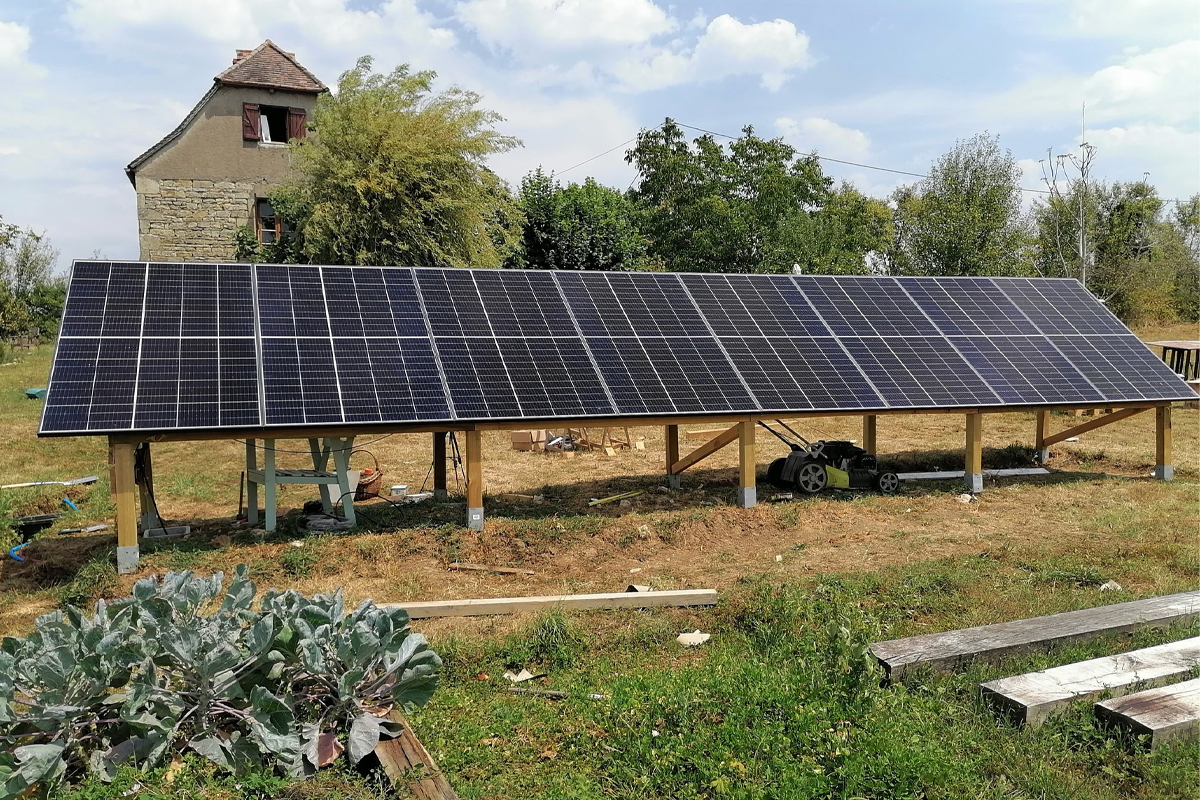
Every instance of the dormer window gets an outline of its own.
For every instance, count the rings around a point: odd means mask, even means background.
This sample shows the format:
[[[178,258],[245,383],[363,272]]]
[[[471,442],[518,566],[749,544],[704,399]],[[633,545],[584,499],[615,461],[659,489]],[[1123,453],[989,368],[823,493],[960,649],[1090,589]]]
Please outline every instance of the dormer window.
[[[266,144],[285,144],[292,139],[303,139],[306,133],[306,111],[301,108],[292,108],[243,103],[243,139],[247,141],[256,141]]]

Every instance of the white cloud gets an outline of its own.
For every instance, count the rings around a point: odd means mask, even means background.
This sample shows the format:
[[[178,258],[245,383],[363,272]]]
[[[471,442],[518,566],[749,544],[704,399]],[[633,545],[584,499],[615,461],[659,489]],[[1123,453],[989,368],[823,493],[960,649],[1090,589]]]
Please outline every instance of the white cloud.
[[[1200,9],[1194,0],[1072,0],[1070,14],[1075,32],[1084,36],[1129,40],[1133,38],[1161,41],[1176,41],[1186,37],[1200,35]]]
[[[848,160],[860,161],[868,157],[870,149],[870,138],[860,130],[842,126],[830,120],[819,117],[810,117],[798,120],[787,117],[781,117],[775,121],[776,131],[800,151],[805,152],[815,151],[821,155]]]
[[[32,41],[32,36],[29,28],[14,22],[6,22],[0,19],[0,77],[8,79],[23,79],[39,77],[45,73],[44,69],[31,63],[27,57]]]
[[[726,13],[710,21],[692,49],[678,48],[677,43],[667,47],[649,49],[637,58],[627,60],[616,66],[615,72],[629,88],[637,90],[657,89],[692,81],[710,81],[737,75],[759,75],[762,85],[770,91],[778,91],[794,71],[810,65],[809,37],[788,20],[778,19],[756,23],[743,23]]]
[[[1097,148],[1096,167],[1102,174],[1119,174],[1126,180],[1137,180],[1147,171],[1151,183],[1157,187],[1163,198],[1187,197],[1200,191],[1200,132],[1184,130],[1171,126],[1140,122],[1126,125],[1087,131],[1088,142]]]
[[[481,40],[489,44],[511,49],[532,47],[553,49],[638,44],[675,29],[679,23],[651,0],[466,0],[455,5],[455,16],[472,29]]]
[[[121,39],[132,29],[182,29],[210,40],[229,43],[261,37],[249,4],[243,0],[190,0],[186,2],[170,3],[159,0],[71,0],[66,19],[82,39],[99,42]]]

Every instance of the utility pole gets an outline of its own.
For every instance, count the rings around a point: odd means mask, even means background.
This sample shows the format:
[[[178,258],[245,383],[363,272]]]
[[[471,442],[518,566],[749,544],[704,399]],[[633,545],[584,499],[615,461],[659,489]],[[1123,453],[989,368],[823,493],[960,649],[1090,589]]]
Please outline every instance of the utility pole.
[[[1088,267],[1086,253],[1086,223],[1084,198],[1087,191],[1088,181],[1088,169],[1090,162],[1090,158],[1086,157],[1088,145],[1086,141],[1086,103],[1082,103],[1081,112],[1081,153],[1080,164],[1082,189],[1079,193],[1079,242],[1080,280],[1086,290],[1087,286],[1087,273]]]

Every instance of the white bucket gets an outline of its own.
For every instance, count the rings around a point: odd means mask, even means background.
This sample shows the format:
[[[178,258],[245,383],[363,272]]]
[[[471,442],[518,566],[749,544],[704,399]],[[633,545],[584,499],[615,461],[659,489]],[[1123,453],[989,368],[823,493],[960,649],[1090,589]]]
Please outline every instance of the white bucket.
[[[402,498],[406,496],[408,492],[408,486],[403,484],[391,486],[391,496],[394,498]]]

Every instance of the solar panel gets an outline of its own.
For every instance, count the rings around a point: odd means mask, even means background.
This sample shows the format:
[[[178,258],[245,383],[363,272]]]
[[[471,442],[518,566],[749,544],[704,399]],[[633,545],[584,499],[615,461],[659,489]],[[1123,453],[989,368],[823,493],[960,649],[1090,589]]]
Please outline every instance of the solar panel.
[[[276,265],[76,262],[73,271],[40,430],[44,434],[494,420],[540,420],[689,414],[820,412],[1088,404],[1188,399],[1191,390],[1076,282],[1065,280],[506,271]]]

